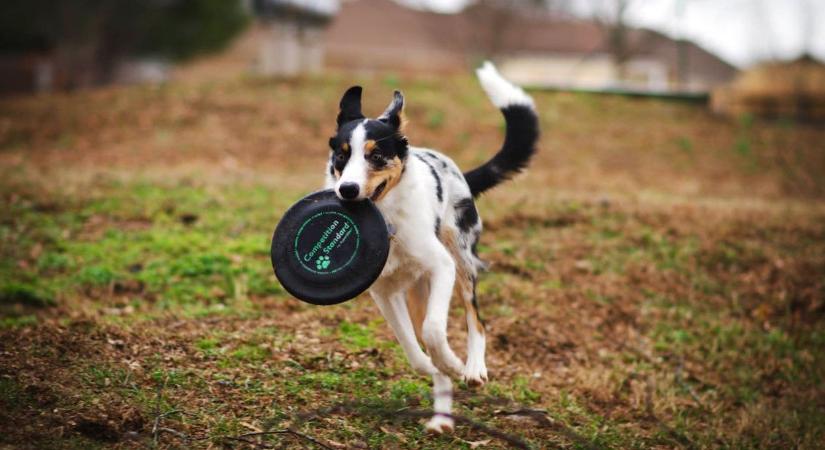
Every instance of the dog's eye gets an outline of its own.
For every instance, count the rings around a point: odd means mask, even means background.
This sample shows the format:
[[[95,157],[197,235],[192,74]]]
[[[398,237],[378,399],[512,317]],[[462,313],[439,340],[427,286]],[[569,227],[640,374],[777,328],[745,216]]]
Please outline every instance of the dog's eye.
[[[370,159],[374,162],[379,162],[383,159],[381,155],[376,153],[372,153],[370,157]]]
[[[336,156],[336,160],[340,162],[343,162],[345,159],[345,155],[342,153],[338,153]]]

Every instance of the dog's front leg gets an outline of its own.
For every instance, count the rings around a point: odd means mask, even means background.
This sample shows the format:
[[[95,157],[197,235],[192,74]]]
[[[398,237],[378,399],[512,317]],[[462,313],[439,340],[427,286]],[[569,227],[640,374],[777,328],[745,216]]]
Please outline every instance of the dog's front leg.
[[[421,262],[427,269],[430,285],[430,290],[425,317],[422,326],[422,339],[433,362],[440,371],[451,376],[458,377],[462,375],[464,365],[450,347],[447,338],[447,324],[449,312],[449,308],[455,280],[455,263],[447,250],[439,241],[434,239],[425,250],[429,250]]]
[[[439,372],[431,361],[430,357],[425,354],[419,345],[407,307],[403,292],[385,296],[380,295],[374,290],[370,292],[375,302],[385,319],[392,329],[413,369],[424,374],[431,375],[433,379],[433,404],[434,416],[425,424],[428,430],[439,434],[453,430],[454,422],[451,415],[452,409],[452,384],[449,377]]]
[[[454,430],[454,421],[452,415],[452,382],[449,376],[439,372],[433,375],[433,406],[434,416],[426,423],[426,428],[431,432],[439,434]]]
[[[427,375],[435,375],[438,371],[431,361],[430,357],[424,353],[416,339],[414,328],[409,314],[403,292],[384,296],[373,290],[370,293],[383,316],[392,329],[412,368],[418,372]]]

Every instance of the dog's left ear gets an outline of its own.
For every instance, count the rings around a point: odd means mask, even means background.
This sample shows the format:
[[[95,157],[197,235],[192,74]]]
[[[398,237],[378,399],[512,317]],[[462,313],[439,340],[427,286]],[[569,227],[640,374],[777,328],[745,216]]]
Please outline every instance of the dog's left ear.
[[[404,104],[404,97],[400,91],[396,90],[394,93],[393,100],[387,108],[377,120],[384,122],[391,126],[401,132],[405,122],[403,110]]]
[[[349,121],[361,119],[365,118],[361,111],[361,106],[362,86],[352,86],[345,92],[340,101],[340,110],[337,119],[337,123],[338,127]]]

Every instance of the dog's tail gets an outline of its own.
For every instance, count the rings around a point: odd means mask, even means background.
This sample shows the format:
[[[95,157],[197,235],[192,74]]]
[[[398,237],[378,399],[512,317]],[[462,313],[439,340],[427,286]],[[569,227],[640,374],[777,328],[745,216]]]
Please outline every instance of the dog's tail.
[[[476,71],[479,81],[493,104],[502,111],[506,124],[506,133],[503,145],[494,157],[479,167],[463,174],[474,198],[516,174],[526,167],[535,150],[539,134],[539,124],[532,98],[520,88],[512,84],[501,76],[493,65],[489,61]]]

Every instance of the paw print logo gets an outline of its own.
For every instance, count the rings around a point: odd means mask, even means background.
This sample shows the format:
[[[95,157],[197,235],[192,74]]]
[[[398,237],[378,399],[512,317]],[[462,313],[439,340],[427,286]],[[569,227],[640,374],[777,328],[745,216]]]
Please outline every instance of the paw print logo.
[[[315,262],[317,271],[318,270],[324,270],[328,268],[330,266],[331,262],[329,256],[323,255],[319,256]]]

